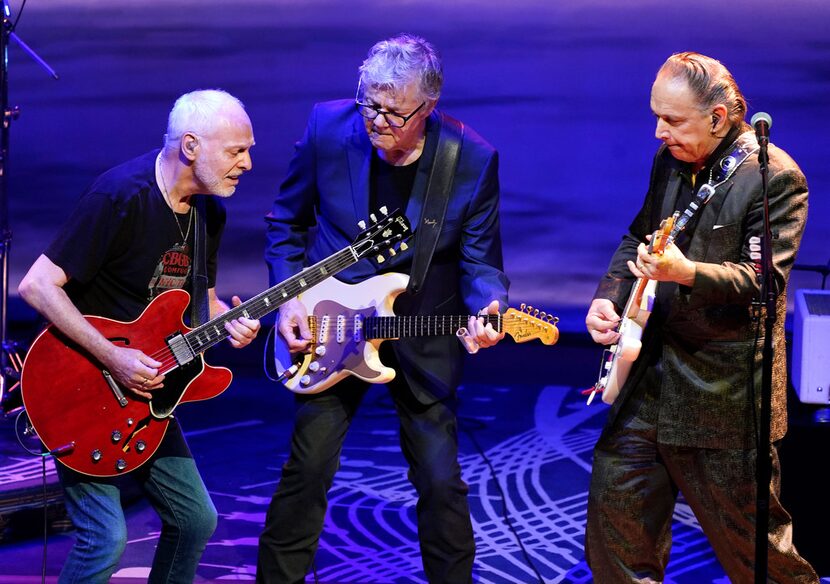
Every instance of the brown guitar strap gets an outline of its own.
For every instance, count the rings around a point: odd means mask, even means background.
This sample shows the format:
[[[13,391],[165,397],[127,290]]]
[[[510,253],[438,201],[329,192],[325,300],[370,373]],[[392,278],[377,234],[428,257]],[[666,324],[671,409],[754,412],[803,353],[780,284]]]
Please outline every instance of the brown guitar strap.
[[[440,125],[438,142],[426,189],[425,198],[419,223],[416,229],[414,255],[407,291],[411,294],[417,294],[422,287],[442,229],[454,176],[460,156],[461,145],[463,140],[464,127],[462,123],[439,112]]]

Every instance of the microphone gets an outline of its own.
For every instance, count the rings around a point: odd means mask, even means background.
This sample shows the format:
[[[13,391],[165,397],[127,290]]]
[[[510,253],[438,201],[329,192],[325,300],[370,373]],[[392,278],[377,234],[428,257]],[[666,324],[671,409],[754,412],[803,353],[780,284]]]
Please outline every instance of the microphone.
[[[772,122],[771,116],[765,112],[758,112],[752,116],[750,123],[755,129],[759,144],[761,144],[763,139],[764,143],[768,143],[769,137],[769,129],[771,128]]]
[[[758,144],[760,148],[758,158],[762,168],[766,168],[768,161],[767,147],[769,143],[769,133],[772,123],[771,116],[765,112],[758,112],[752,116],[750,124],[754,127]]]

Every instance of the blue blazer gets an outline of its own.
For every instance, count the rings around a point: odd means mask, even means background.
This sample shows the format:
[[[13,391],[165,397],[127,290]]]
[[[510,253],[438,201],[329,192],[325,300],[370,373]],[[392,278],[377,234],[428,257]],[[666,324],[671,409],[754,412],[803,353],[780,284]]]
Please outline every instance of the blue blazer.
[[[304,136],[296,145],[293,158],[270,213],[266,216],[268,244],[265,256],[272,286],[351,244],[361,230],[356,223],[369,217],[369,177],[372,149],[363,121],[351,99],[317,104],[312,111]],[[474,314],[495,299],[506,309],[509,282],[503,271],[498,205],[499,200],[498,155],[492,147],[467,126],[465,130],[442,230],[422,289],[417,295],[402,294],[395,304],[397,314]],[[417,398],[427,404],[451,394],[459,382],[462,353],[459,342],[451,336],[394,340],[394,348],[407,382]],[[418,224],[432,219],[421,215],[430,170],[433,165],[440,124],[435,110],[427,120],[425,146],[405,213],[416,233],[413,244],[417,245]],[[365,258],[336,275],[345,283],[355,283],[385,272],[409,273],[413,256],[412,251],[397,254],[382,264]]]

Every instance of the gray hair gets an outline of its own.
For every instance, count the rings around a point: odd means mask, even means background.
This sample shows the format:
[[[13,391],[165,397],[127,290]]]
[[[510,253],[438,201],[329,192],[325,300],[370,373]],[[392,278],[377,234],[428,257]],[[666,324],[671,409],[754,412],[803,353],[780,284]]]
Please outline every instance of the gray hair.
[[[685,80],[692,92],[695,96],[701,109],[705,110],[717,104],[724,104],[728,112],[727,117],[731,126],[738,126],[743,123],[747,110],[747,103],[734,78],[724,65],[715,59],[695,52],[682,52],[671,55],[661,67],[657,74],[666,73],[673,77]]]
[[[165,149],[178,145],[184,133],[191,132],[200,135],[210,135],[215,130],[220,119],[224,118],[229,109],[236,107],[244,110],[244,106],[240,100],[225,91],[212,89],[214,90],[198,90],[184,94],[177,99],[169,114],[167,129],[164,139],[164,145]]]
[[[392,38],[378,42],[370,50],[367,57],[359,68],[361,85],[365,88],[369,87],[394,92],[401,90],[413,81],[417,81],[421,97],[435,102],[440,96],[443,83],[443,70],[441,60],[434,46],[421,37],[407,34],[401,34]]]

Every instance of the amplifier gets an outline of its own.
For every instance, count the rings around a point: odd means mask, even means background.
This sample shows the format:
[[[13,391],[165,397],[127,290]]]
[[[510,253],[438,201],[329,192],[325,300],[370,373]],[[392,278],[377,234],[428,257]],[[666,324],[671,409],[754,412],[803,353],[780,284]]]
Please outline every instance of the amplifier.
[[[830,404],[830,290],[821,290],[800,289],[795,292],[793,343],[792,381],[801,403]]]

